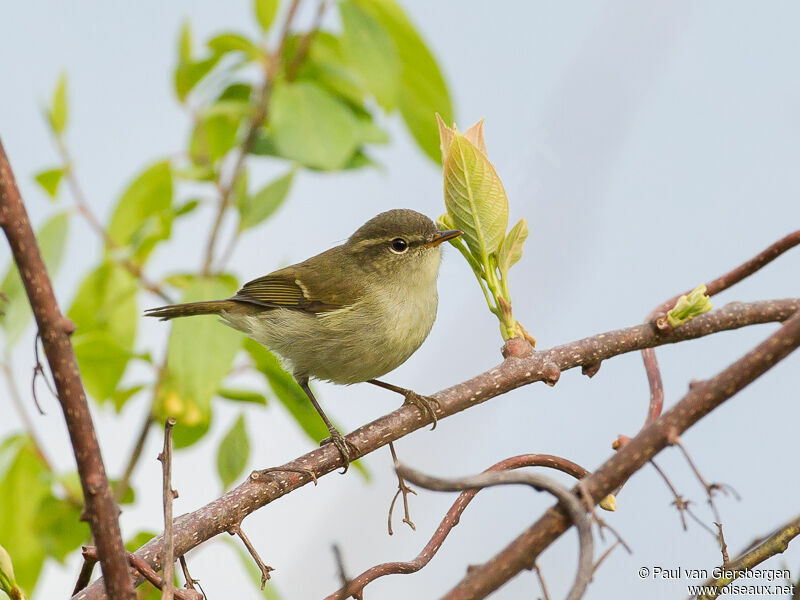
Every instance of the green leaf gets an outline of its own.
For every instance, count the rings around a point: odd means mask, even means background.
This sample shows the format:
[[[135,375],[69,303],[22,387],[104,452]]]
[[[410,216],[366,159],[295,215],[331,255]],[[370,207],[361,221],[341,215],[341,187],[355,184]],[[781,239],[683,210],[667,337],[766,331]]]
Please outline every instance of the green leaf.
[[[224,489],[228,489],[233,482],[241,475],[247,464],[250,451],[250,445],[246,429],[244,415],[240,415],[231,428],[222,439],[217,454],[217,470]]]
[[[278,85],[271,96],[270,107],[272,136],[276,147],[282,156],[312,167],[328,170],[336,170],[344,166],[357,147],[356,124],[354,115],[346,105],[316,84],[306,81]]]
[[[80,285],[67,316],[77,325],[73,343],[84,383],[90,395],[97,401],[102,403],[113,394],[133,353],[138,315],[136,299],[137,289],[136,280],[128,271],[116,263],[106,262],[90,273]]]
[[[241,52],[250,58],[256,59],[260,56],[260,51],[254,43],[242,35],[233,33],[223,33],[212,38],[207,42],[208,48],[216,55],[223,55],[230,52]]]
[[[232,401],[258,404],[266,406],[267,400],[263,394],[249,390],[226,388],[222,388],[216,393],[221,397]]]
[[[195,127],[190,144],[190,153],[193,161],[197,163],[214,163],[227,154],[234,147],[241,119],[222,114],[217,114],[201,118]]]
[[[296,169],[291,169],[288,173],[268,184],[251,196],[247,194],[237,195],[237,205],[240,215],[239,230],[242,231],[256,226],[271,216],[281,206],[288,194]]]
[[[493,166],[482,152],[462,135],[456,132],[448,150],[443,166],[445,205],[456,227],[464,232],[464,240],[476,257],[487,257],[497,250],[504,239],[508,220],[508,200],[502,183]]]
[[[264,347],[248,337],[244,342],[244,348],[250,355],[254,361],[256,368],[265,376],[270,387],[277,398],[288,411],[312,441],[316,443],[330,435],[327,428],[319,415],[302,389],[288,372],[283,369],[277,357]],[[369,474],[359,461],[355,461],[352,465],[360,472],[365,479],[369,479]]]
[[[278,0],[255,0],[254,7],[257,20],[263,32],[268,31],[277,13],[279,3]]]
[[[33,525],[33,532],[47,555],[56,559],[59,563],[64,564],[66,557],[90,538],[90,530],[87,523],[80,521],[81,507],[53,496],[46,496],[40,504]]]
[[[0,498],[2,502],[0,513],[0,543],[14,559],[14,569],[17,583],[30,597],[40,573],[45,557],[45,551],[37,537],[32,534],[42,500],[50,496],[49,472],[36,450],[34,442],[27,435],[12,435],[0,443]]]
[[[453,122],[453,110],[451,100],[443,77],[433,56],[399,5],[391,0],[351,0],[360,8],[382,24],[395,43],[401,64],[400,88],[398,101],[401,113],[412,135],[424,152],[435,161],[440,161],[439,140],[434,114],[438,112],[449,123]]]
[[[173,188],[172,172],[168,161],[160,161],[147,168],[127,187],[117,204],[108,227],[108,234],[118,246],[130,246],[139,262],[143,262],[158,242],[170,237],[173,214],[172,208]]]
[[[364,99],[367,94],[366,84],[363,78],[348,62],[344,55],[341,40],[329,32],[320,31],[314,37],[309,47],[307,56],[297,73],[297,79],[311,81],[321,86],[336,96],[353,106],[363,108]],[[291,61],[290,53],[287,53],[286,60]]]
[[[0,288],[7,298],[7,302],[0,304],[0,323],[5,331],[5,351],[9,352],[26,328],[32,315],[25,290],[15,264],[11,263]],[[46,222],[39,230],[36,235],[50,278],[53,279],[60,266],[66,243],[69,223],[67,213],[59,213]]]
[[[349,64],[360,74],[369,90],[384,109],[391,110],[397,104],[401,70],[401,65],[395,42],[380,22],[371,16],[350,0],[346,0],[338,4],[343,26],[342,49]]]
[[[62,134],[66,127],[68,110],[67,105],[67,81],[66,74],[62,73],[56,85],[51,102],[48,114],[51,127],[54,133],[58,136]]]
[[[217,64],[223,55],[221,54],[215,54],[207,58],[197,61],[179,62],[175,70],[174,77],[174,82],[175,88],[179,101],[184,102],[190,93],[194,88]]]
[[[190,24],[188,20],[185,20],[182,26],[179,38],[179,45],[178,50],[180,63],[187,63],[191,61],[192,53],[192,36]]]
[[[505,238],[497,252],[497,260],[498,268],[503,275],[522,257],[524,243],[528,236],[528,228],[525,218],[519,220]]]
[[[230,368],[242,342],[241,334],[223,325],[213,316],[196,316],[173,321],[167,349],[167,372],[157,408],[160,417],[173,416],[179,420],[175,430],[175,442],[178,447],[194,442],[207,431],[211,418],[211,400]],[[206,277],[193,280],[184,293],[183,302],[229,298],[237,289],[236,281],[229,277]]]
[[[136,385],[134,386],[117,389],[109,396],[117,413],[120,413],[122,409],[129,400],[145,387],[143,385]]]
[[[125,542],[125,547],[127,551],[134,552],[140,548],[145,544],[158,535],[155,531],[143,530],[138,532],[132,537]]]
[[[64,168],[54,168],[39,172],[34,176],[35,180],[53,200],[56,197],[59,185],[65,173]]]

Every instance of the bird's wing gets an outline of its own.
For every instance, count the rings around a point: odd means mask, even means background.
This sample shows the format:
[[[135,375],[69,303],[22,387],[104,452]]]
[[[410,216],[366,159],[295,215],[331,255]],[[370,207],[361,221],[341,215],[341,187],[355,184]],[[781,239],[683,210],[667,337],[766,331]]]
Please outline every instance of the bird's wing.
[[[360,295],[360,289],[352,284],[352,279],[337,269],[336,272],[322,272],[317,268],[312,271],[304,262],[274,272],[246,283],[232,299],[238,301],[270,308],[290,308],[316,314],[336,310],[350,305],[357,301]]]

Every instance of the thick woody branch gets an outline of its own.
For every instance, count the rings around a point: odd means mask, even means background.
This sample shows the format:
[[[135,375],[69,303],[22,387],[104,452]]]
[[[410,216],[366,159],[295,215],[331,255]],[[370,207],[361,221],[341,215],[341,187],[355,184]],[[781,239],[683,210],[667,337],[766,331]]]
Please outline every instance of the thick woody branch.
[[[686,396],[656,421],[647,426],[593,473],[580,481],[580,488],[596,502],[612,491],[687,429],[780,361],[800,345],[800,312],[797,312],[776,332],[747,354],[710,380],[694,384]],[[571,521],[558,506],[551,508],[535,523],[487,563],[473,568],[445,597],[450,600],[483,597],[500,587],[522,570],[531,568],[538,555],[570,527]],[[676,330],[691,326],[694,321]]]
[[[77,363],[70,339],[74,326],[60,311],[34,234],[3,147],[0,142],[0,223],[5,232],[33,311],[67,425],[83,490],[90,527],[98,547],[107,595],[115,599],[135,598],[128,572],[117,516],[118,509],[110,488]]]
[[[611,357],[653,346],[679,342],[754,324],[786,320],[800,308],[800,298],[748,303],[734,303],[696,318],[665,336],[657,333],[652,325],[645,324],[596,335],[532,354],[526,358],[510,357],[491,370],[433,395],[438,402],[437,417],[442,419],[524,385],[539,381],[553,381],[561,371],[585,365],[594,365]],[[330,444],[306,454],[282,466],[287,470],[271,473],[261,478],[253,477],[204,507],[176,519],[174,527],[175,553],[180,556],[207,540],[228,530],[254,511],[312,481],[309,470],[318,478],[342,466],[340,453]],[[414,405],[406,405],[356,430],[346,437],[361,450],[354,458],[363,456],[431,423],[431,418]],[[136,554],[158,569],[164,538],[157,537],[138,550]],[[75,597],[85,600],[102,598],[102,587],[95,583]],[[614,489],[612,485],[600,498],[604,497]]]

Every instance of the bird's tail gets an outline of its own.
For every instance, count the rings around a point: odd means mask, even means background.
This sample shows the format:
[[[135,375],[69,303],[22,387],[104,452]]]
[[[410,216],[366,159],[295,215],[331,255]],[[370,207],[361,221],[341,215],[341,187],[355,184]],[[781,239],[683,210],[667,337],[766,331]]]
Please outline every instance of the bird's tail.
[[[165,306],[146,310],[145,316],[158,318],[163,321],[169,320],[174,318],[199,315],[203,315],[218,314],[223,311],[231,309],[235,306],[235,302],[228,300],[220,300],[216,301],[210,301],[196,302]]]

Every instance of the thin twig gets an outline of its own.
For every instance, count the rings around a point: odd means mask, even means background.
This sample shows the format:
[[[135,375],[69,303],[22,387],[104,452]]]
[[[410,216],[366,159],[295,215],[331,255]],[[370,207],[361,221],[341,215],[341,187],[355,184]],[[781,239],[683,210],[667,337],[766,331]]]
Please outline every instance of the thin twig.
[[[719,277],[706,283],[706,294],[712,296],[724,291],[740,281],[755,273],[787,251],[800,244],[800,229],[787,235],[769,246],[754,257]],[[663,407],[663,384],[654,349],[648,348],[642,350],[642,356],[646,371],[650,392],[649,407],[645,425],[649,424],[659,417]],[[645,322],[655,324],[658,329],[665,331],[671,329],[666,321],[664,314],[673,308],[681,295],[689,294],[690,290],[666,300],[650,312]]]
[[[186,559],[184,555],[179,556],[179,560],[184,577],[185,581],[184,587],[191,590],[195,590],[195,584],[199,585],[199,580],[195,579],[190,575]],[[205,598],[205,593],[201,592],[204,598]]]
[[[333,552],[342,589],[346,588],[349,584],[351,580],[347,574],[341,549],[338,544],[334,543],[331,548]],[[338,600],[343,600],[346,596],[339,596]],[[360,595],[356,595],[357,600],[360,600]]]
[[[73,596],[86,587],[89,583],[95,566],[98,560],[91,558],[85,558],[80,572],[72,593]]]
[[[174,543],[172,530],[173,522],[173,501],[177,493],[172,487],[171,479],[172,459],[172,430],[177,420],[171,417],[165,421],[163,451],[159,454],[158,459],[162,464],[162,492],[164,523],[164,537],[165,541],[163,550],[162,565],[164,584],[162,588],[162,600],[172,600],[174,593]]]
[[[24,403],[17,387],[13,369],[10,363],[11,357],[8,357],[2,364],[2,368],[6,381],[10,398],[21,421],[26,432],[33,442],[34,448],[46,467],[48,471],[52,471],[52,464],[44,452],[44,448],[39,440],[34,426],[25,408]]]
[[[408,574],[416,572],[426,566],[438,551],[451,531],[459,522],[462,514],[479,490],[474,489],[462,492],[448,511],[424,548],[413,560],[405,562],[388,562],[371,567],[350,581],[347,586],[328,596],[326,600],[334,600],[350,596],[359,597],[367,585],[376,579],[391,574]],[[588,475],[588,471],[579,465],[562,457],[544,454],[525,454],[503,460],[488,468],[483,472],[491,472],[516,469],[526,467],[546,467],[561,471],[579,479]]]
[[[270,578],[270,571],[275,570],[270,566],[266,565],[251,542],[248,537],[241,528],[241,526],[237,524],[228,529],[228,533],[231,535],[237,535],[244,544],[259,569],[261,573],[261,590],[265,588],[266,583]]]
[[[685,515],[689,503],[677,492],[677,490],[661,468],[657,464],[653,459],[650,462],[670,490],[674,498],[673,504],[675,505],[679,513],[684,532],[688,530],[688,526]]]
[[[395,469],[399,463],[393,443],[391,441],[389,445],[395,470],[398,480],[398,488],[391,501],[388,513],[388,534],[393,536],[392,519],[393,509],[398,498],[402,493],[404,509],[404,517],[402,522],[407,524],[414,532],[417,528],[411,519],[408,502],[408,494],[418,495],[414,490],[407,486],[403,478]]]
[[[534,563],[533,568],[534,573],[535,573],[543,595],[543,600],[550,600],[549,593],[545,581],[538,564]]]
[[[634,438],[623,446],[607,461],[581,482],[594,499],[602,497],[628,478],[683,432],[783,359],[800,345],[800,312],[796,312],[783,326],[755,348],[711,379],[693,386],[682,400],[657,420],[646,427]],[[569,528],[571,522],[562,511],[557,508],[548,511],[534,524],[486,563],[472,569],[444,598],[450,600],[483,597],[497,589],[523,569],[528,568],[543,550]],[[690,326],[701,316],[674,331],[675,334]]]
[[[660,335],[644,324],[599,334],[533,353],[527,358],[510,358],[487,371],[432,395],[439,401],[438,419],[443,419],[521,387],[547,378],[547,365],[554,364],[562,372],[650,346],[674,343],[760,323],[787,321],[800,307],[800,298],[743,303],[732,303],[700,316],[667,335]],[[335,448],[324,446],[296,458],[262,480],[257,474],[215,500],[175,521],[175,554],[185,553],[211,538],[224,532],[253,512],[311,482],[311,477],[293,471],[309,470],[320,478],[341,468],[341,456]],[[351,432],[345,437],[360,448],[356,456],[361,457],[428,425],[432,422],[415,407],[403,406]],[[641,434],[619,451],[626,461],[638,466],[622,469],[628,475],[641,466],[627,447],[633,442],[636,453],[641,452],[642,465],[654,455],[655,447],[644,452],[639,440],[656,438]],[[164,538],[157,536],[137,551],[137,555],[145,557],[151,565],[158,568]],[[75,600],[98,600],[103,597],[102,584],[95,582],[76,596]],[[607,488],[594,479],[594,498],[603,498],[622,482],[617,473],[609,477],[615,484]],[[707,405],[696,397],[709,381],[691,391],[691,405],[706,409]],[[549,525],[567,526],[557,516]],[[694,413],[694,422],[706,413]]]
[[[566,600],[577,600],[582,597],[592,575],[594,547],[591,522],[582,503],[574,493],[551,478],[537,473],[500,471],[496,472],[485,472],[479,475],[454,479],[434,478],[402,465],[397,468],[403,477],[415,484],[425,488],[437,491],[455,491],[469,489],[481,489],[491,486],[514,484],[526,484],[539,491],[546,491],[556,497],[578,530],[579,542],[579,565],[575,580]],[[471,598],[479,598],[484,597],[479,595]]]

